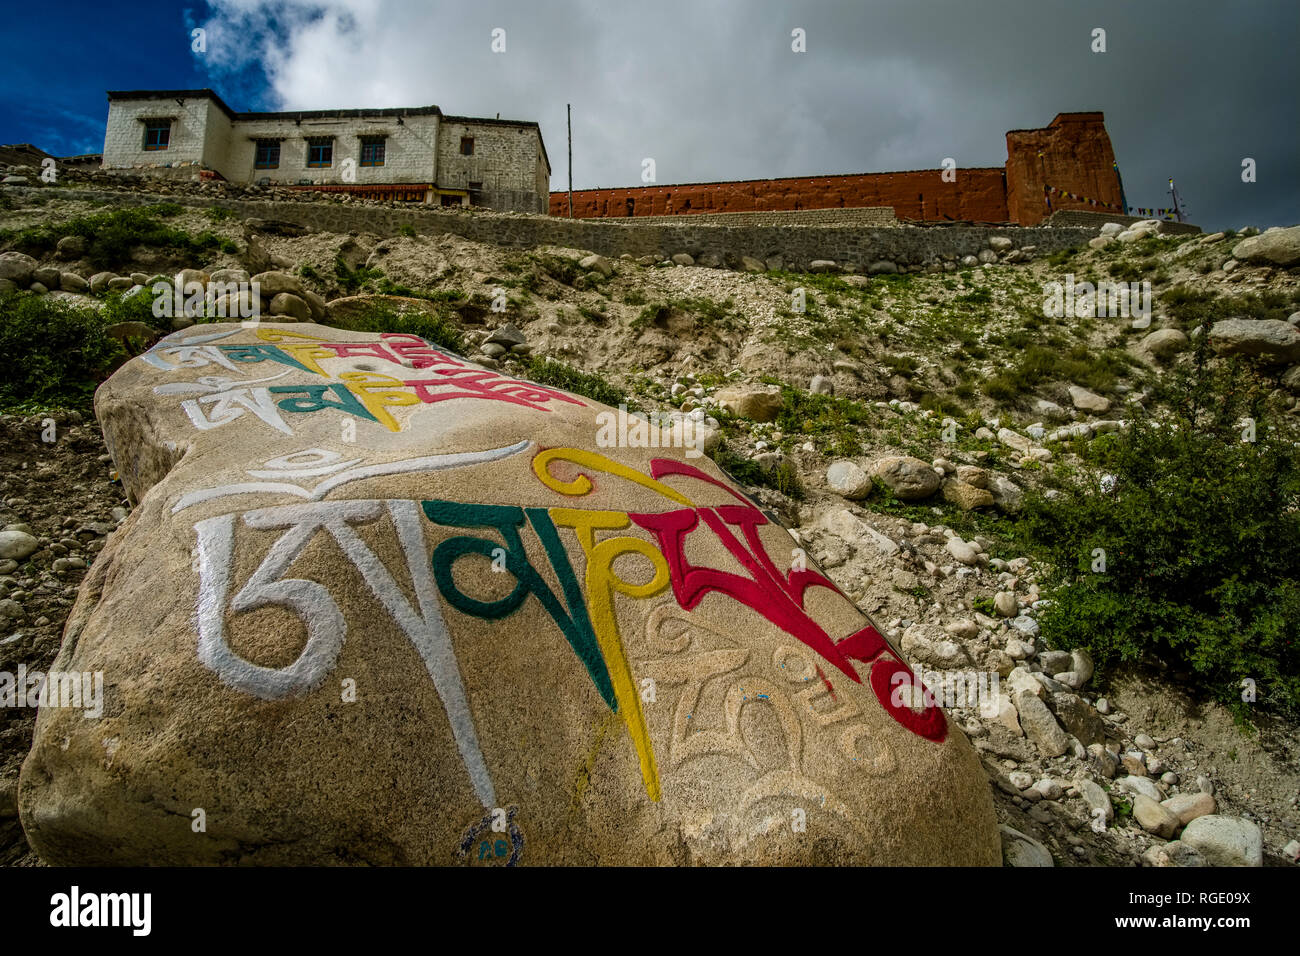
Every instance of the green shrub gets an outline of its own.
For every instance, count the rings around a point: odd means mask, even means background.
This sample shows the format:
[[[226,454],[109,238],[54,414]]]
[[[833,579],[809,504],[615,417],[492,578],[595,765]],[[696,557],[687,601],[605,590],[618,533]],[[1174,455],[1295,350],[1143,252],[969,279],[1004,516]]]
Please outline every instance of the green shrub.
[[[335,260],[335,277],[341,287],[350,294],[356,292],[364,286],[383,277],[382,270],[370,268],[363,265],[359,266],[355,269],[350,268],[340,255]]]
[[[630,324],[631,330],[640,330],[652,325],[663,325],[673,312],[684,313],[693,316],[700,326],[715,326],[728,327],[732,325],[735,318],[733,311],[733,301],[728,299],[721,303],[702,297],[695,298],[677,298],[646,305]]]
[[[881,356],[881,363],[894,373],[910,378],[919,368],[919,361],[911,356],[885,354]]]
[[[330,324],[353,331],[375,333],[390,332],[415,334],[436,347],[459,353],[463,352],[464,346],[459,327],[451,316],[439,310],[435,315],[413,310],[400,311],[386,304],[377,303],[370,306],[364,311],[343,321],[334,322]]]
[[[89,243],[86,257],[92,265],[102,269],[117,268],[129,262],[134,248],[140,246],[162,249],[195,259],[214,250],[233,254],[238,249],[232,242],[207,231],[196,236],[160,221],[178,213],[181,208],[175,204],[163,203],[145,207],[123,209],[78,218],[62,223],[0,232],[0,243],[36,257],[53,250],[60,238],[70,235],[82,237]]]
[[[983,305],[992,303],[992,293],[988,287],[982,287],[956,297],[953,300],[954,304],[975,305]]]
[[[415,238],[417,234],[413,225],[409,224],[403,224],[398,226],[396,231],[398,235],[410,238]]]
[[[1101,392],[1112,390],[1118,378],[1128,370],[1131,360],[1122,349],[1113,349],[1099,352],[1083,344],[1067,348],[1028,343],[1039,337],[1026,332],[1007,336],[1006,345],[1019,350],[1013,365],[985,380],[981,387],[989,397],[999,401],[1010,401],[1048,381],[1066,381]]]
[[[802,499],[805,495],[796,465],[788,459],[783,459],[775,468],[768,470],[752,459],[735,454],[724,442],[711,456],[715,463],[739,483],[753,486],[768,487],[797,500]]]
[[[872,413],[868,406],[850,399],[807,392],[782,384],[783,404],[777,419],[777,426],[789,435],[801,434],[815,439],[822,450],[831,455],[849,457],[860,454],[862,448],[858,430],[872,421]]]
[[[1128,430],[1100,437],[1089,449],[1089,466],[1056,501],[1031,496],[1019,527],[1055,568],[1051,604],[1042,617],[1043,636],[1056,647],[1088,647],[1101,670],[1150,654],[1193,675],[1199,688],[1245,715],[1241,681],[1254,680],[1260,706],[1293,715],[1300,709],[1300,461],[1296,451],[1297,429],[1267,407],[1268,385],[1235,364],[1209,365],[1203,339],[1191,369],[1174,374],[1161,396],[1175,411],[1164,423],[1138,418]],[[1254,419],[1256,441],[1243,441],[1243,418]],[[1105,570],[1093,572],[1097,549],[1104,551]],[[1115,476],[1111,490],[1100,481],[1103,473]]]
[[[6,376],[0,377],[0,408],[66,407],[84,410],[91,407],[94,389],[125,356],[120,344],[103,333],[108,322],[96,310],[26,293],[0,293],[0,351],[9,366]]]
[[[521,376],[534,382],[568,391],[614,407],[628,402],[622,391],[600,376],[585,372],[563,363],[535,356],[529,356],[524,362]]]

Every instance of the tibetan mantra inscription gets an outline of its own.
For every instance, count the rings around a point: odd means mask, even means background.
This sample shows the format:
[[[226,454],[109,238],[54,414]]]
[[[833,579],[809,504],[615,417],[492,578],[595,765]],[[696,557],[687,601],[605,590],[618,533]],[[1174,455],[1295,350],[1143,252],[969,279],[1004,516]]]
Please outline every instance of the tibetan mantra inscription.
[[[985,775],[969,743],[934,705],[900,706],[894,687],[915,680],[903,658],[826,576],[802,562],[789,534],[705,459],[688,460],[681,448],[598,448],[598,403],[484,369],[408,334],[363,335],[321,326],[201,325],[169,337],[119,370],[96,394],[96,411],[135,511],[89,572],[67,626],[60,667],[104,672],[104,713],[98,720],[43,710],[20,784],[20,812],[34,847],[50,863],[728,864],[998,864],[1001,852]]]

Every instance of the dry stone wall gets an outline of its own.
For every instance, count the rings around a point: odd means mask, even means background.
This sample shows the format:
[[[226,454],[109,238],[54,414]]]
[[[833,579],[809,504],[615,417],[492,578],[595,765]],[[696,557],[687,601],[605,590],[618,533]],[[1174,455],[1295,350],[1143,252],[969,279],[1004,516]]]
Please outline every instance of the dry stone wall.
[[[423,235],[454,234],[470,240],[512,248],[528,248],[551,245],[587,250],[614,257],[625,254],[663,258],[684,252],[698,259],[714,255],[726,266],[738,266],[742,255],[765,260],[779,258],[784,268],[805,272],[814,260],[831,260],[850,271],[865,271],[874,261],[887,260],[900,265],[921,265],[950,256],[975,255],[988,247],[989,237],[1004,236],[1016,246],[1034,245],[1038,254],[1081,245],[1098,233],[1095,227],[1050,228],[961,226],[914,228],[887,227],[867,228],[857,225],[726,226],[700,222],[694,217],[661,222],[637,222],[563,219],[551,216],[459,211],[392,205],[322,202],[256,201],[68,189],[60,189],[59,198],[106,201],[119,205],[144,205],[166,201],[201,208],[218,206],[243,217],[291,221],[316,230],[341,233],[366,232],[389,237],[406,225]],[[35,191],[34,187],[16,187],[20,191]]]

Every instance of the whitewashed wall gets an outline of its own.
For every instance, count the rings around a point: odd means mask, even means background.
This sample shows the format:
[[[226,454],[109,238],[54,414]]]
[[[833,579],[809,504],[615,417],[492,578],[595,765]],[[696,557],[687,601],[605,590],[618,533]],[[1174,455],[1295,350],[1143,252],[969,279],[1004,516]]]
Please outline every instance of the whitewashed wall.
[[[224,122],[225,116],[208,99],[185,99],[182,106],[173,99],[110,101],[103,157],[104,168],[164,165],[203,161],[206,137],[211,114],[215,113]],[[144,150],[145,118],[174,117],[168,150]]]
[[[276,185],[430,183],[449,189],[468,189],[471,182],[482,183],[481,201],[492,208],[545,213],[548,201],[550,172],[543,158],[537,128],[461,121],[445,122],[438,115],[406,116],[399,125],[396,115],[365,118],[268,119],[232,120],[207,98],[186,99],[182,105],[169,98],[111,101],[104,153],[104,168],[126,168],[199,163],[233,182],[254,182],[266,178]],[[175,117],[168,150],[145,151],[143,118]],[[307,167],[309,137],[334,137],[332,165],[324,168]],[[385,159],[382,167],[361,166],[361,136],[385,136]],[[255,168],[256,139],[280,139],[280,165],[274,169]],[[474,156],[459,155],[461,136],[475,137]],[[346,159],[352,159],[355,178],[347,183],[343,177]]]

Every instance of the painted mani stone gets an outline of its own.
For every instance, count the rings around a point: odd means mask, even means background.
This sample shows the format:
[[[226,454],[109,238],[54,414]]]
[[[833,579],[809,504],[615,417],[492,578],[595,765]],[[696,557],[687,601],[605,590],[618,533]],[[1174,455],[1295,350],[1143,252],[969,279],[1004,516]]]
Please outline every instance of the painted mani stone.
[[[902,657],[852,603],[802,556],[789,534],[704,458],[677,447],[603,447],[599,418],[611,411],[586,399],[487,370],[407,334],[362,335],[316,325],[201,325],[171,335],[118,370],[96,395],[96,411],[134,511],[88,573],[67,625],[57,668],[104,673],[104,710],[97,720],[71,709],[42,709],[19,785],[20,816],[33,847],[54,864],[999,864],[997,828],[985,774],[971,745],[924,696],[895,693],[914,679]]]

